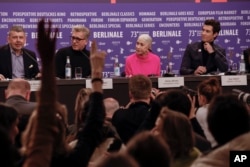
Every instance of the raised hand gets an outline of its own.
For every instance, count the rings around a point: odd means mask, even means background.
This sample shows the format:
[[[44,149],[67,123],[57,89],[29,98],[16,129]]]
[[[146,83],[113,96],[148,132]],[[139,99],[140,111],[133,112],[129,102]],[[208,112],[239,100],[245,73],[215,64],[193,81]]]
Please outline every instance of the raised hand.
[[[42,60],[43,65],[47,63],[44,62],[51,62],[50,59],[51,61],[54,57],[56,44],[56,37],[58,33],[58,28],[55,29],[53,33],[52,32],[51,26],[52,24],[50,20],[48,23],[48,28],[45,28],[46,26],[45,20],[43,19],[39,21],[38,26],[38,36],[37,45],[37,49],[39,53],[40,57]]]
[[[97,45],[95,41],[92,41],[91,45],[90,54],[90,59],[92,75],[90,76],[93,78],[102,78],[102,74],[104,66],[105,59],[106,53],[105,51],[98,50]]]
[[[188,95],[187,95],[191,103],[191,107],[189,117],[189,119],[191,119],[195,117],[197,109],[195,105],[196,101],[196,97],[194,96],[191,97],[189,93]]]

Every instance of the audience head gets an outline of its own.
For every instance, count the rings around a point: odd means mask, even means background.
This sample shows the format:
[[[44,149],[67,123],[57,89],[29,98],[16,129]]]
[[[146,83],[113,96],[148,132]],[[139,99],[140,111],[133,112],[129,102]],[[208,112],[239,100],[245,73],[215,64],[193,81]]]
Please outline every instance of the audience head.
[[[104,103],[106,114],[106,118],[110,118],[111,119],[116,110],[118,110],[120,106],[119,107],[119,102],[115,99],[111,97],[107,98],[104,99]]]
[[[188,118],[190,113],[191,107],[191,103],[187,95],[183,91],[176,89],[170,89],[160,94],[156,97],[156,101],[158,102],[161,107],[167,107],[172,110],[180,112],[184,114],[185,114]]]
[[[236,96],[228,94],[224,94],[226,95],[219,95],[214,98],[211,102],[209,106],[207,119],[208,123],[208,127],[210,131],[219,145],[222,145],[226,143],[236,137],[240,135],[249,131],[249,112],[247,109],[246,104],[238,100]]]
[[[7,132],[12,143],[14,144],[15,142],[15,138],[18,133],[19,133],[18,126],[18,122],[19,120],[17,111],[12,107],[2,103],[0,103],[0,126],[2,126]]]
[[[138,38],[136,44],[136,54],[141,55],[145,55],[152,50],[152,39],[150,35],[148,34],[141,34]]]
[[[90,34],[90,30],[86,27],[82,25],[76,25],[72,27],[71,37],[71,41],[73,50],[78,50],[80,51],[84,49],[88,43],[88,41]]]
[[[30,99],[31,87],[29,82],[26,80],[20,78],[16,78],[12,80],[11,80],[8,85],[7,89],[5,91],[5,98],[7,99],[11,96],[15,95],[19,95],[26,99],[28,102]]]
[[[192,126],[187,116],[186,116],[182,113],[174,111],[171,110],[166,107],[163,107],[160,114],[157,119],[156,124],[156,128],[157,134],[161,135],[165,141],[169,145],[171,152],[173,158],[180,158],[180,157],[189,155],[190,151],[193,149],[194,145],[194,135],[193,131]]]
[[[150,79],[147,77],[143,75],[134,75],[136,76],[132,76],[129,80],[129,90],[130,98],[134,99],[135,100],[148,99],[146,100],[150,99],[151,91],[152,87],[152,83]]]
[[[220,83],[218,79],[216,78],[208,78],[210,79],[203,80],[198,86],[198,97],[199,105],[201,106],[210,103],[210,102],[212,99],[214,97],[220,94],[221,94],[222,91]]]
[[[10,46],[14,51],[19,53],[24,46],[26,42],[26,35],[24,30],[22,26],[20,26],[14,25],[16,26],[12,26],[8,33],[8,35],[7,40]]]
[[[115,153],[113,153],[109,155],[104,159],[97,164],[96,167],[119,167],[117,166],[122,167],[139,167],[138,163],[130,156],[127,154]]]
[[[169,147],[166,142],[165,143],[161,136],[157,136],[147,131],[138,134],[133,137],[127,144],[126,152],[136,160],[141,167],[170,167],[171,161],[171,157]]]
[[[82,122],[82,115],[84,111],[84,109],[83,111],[85,105],[89,98],[89,96],[92,92],[92,89],[88,88],[83,88],[79,90],[75,101],[75,109],[74,107],[75,113],[75,123],[78,129],[79,127]]]
[[[219,34],[220,30],[221,30],[220,23],[219,21],[212,19],[208,19],[210,20],[205,20],[204,24],[202,28],[202,41],[205,42],[212,42],[216,39]]]
[[[66,141],[67,127],[67,110],[66,106],[58,103],[56,105],[56,127],[57,127],[59,132],[56,137],[55,140],[55,142],[53,150],[53,154],[55,155],[68,153],[68,152],[70,148],[67,143]],[[38,116],[38,112],[36,109],[31,115],[29,119],[28,125],[27,125],[25,130],[22,135],[22,144],[21,153],[24,155],[26,155],[29,150],[29,145],[32,141],[31,134],[33,133],[35,125],[37,122]]]

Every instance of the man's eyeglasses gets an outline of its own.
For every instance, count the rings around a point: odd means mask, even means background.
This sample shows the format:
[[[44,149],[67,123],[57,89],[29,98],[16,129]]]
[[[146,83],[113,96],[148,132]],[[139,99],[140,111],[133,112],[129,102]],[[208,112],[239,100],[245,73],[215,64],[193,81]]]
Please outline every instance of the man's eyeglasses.
[[[80,42],[82,40],[86,40],[84,38],[74,37],[75,36],[70,36],[70,37],[72,41],[75,40],[78,42]]]

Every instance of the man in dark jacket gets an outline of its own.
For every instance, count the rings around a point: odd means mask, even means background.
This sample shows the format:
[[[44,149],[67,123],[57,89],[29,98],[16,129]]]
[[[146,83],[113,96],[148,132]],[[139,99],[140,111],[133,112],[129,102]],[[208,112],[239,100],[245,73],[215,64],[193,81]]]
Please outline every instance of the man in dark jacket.
[[[118,133],[125,144],[129,141],[130,138],[134,136],[143,121],[144,121],[145,117],[149,111],[150,107],[150,98],[152,86],[151,80],[147,77],[142,75],[134,75],[136,76],[132,76],[129,80],[129,91],[130,101],[129,105],[122,109],[122,108],[117,110],[114,114],[112,118],[112,123],[116,128]]]
[[[25,78],[27,79],[38,78],[42,75],[39,72],[39,68],[35,53],[35,52],[32,51],[24,48],[24,46],[26,42],[26,37],[24,29],[20,26],[14,26],[9,30],[7,41],[8,39],[8,44],[1,47],[0,50],[0,80],[16,78]]]
[[[19,148],[21,146],[20,142],[20,138],[22,133],[25,129],[28,122],[29,118],[31,114],[34,110],[37,104],[36,102],[30,102],[30,97],[31,89],[30,85],[28,81],[20,78],[16,78],[16,79],[11,80],[6,90],[5,91],[5,95],[6,101],[5,103],[13,107],[17,110],[19,117],[19,124],[18,122],[19,133],[16,138],[16,146]]]
[[[213,72],[217,72],[218,69],[220,72],[224,72],[228,71],[228,62],[227,62],[225,49],[222,48],[214,43],[214,41],[217,37],[219,34],[221,28],[220,27],[220,22],[212,19],[210,20],[206,20],[202,28],[201,36],[202,38],[201,42],[197,42],[190,44],[188,44],[183,56],[181,65],[180,70],[180,74],[183,75],[200,75],[209,73]]]

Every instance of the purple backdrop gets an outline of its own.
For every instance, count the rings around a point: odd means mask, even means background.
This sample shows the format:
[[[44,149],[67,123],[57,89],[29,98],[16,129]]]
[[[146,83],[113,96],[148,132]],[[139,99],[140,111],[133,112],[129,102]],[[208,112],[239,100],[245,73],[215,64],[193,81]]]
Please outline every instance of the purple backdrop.
[[[220,35],[217,39],[216,43],[227,49],[227,57],[232,56],[234,62],[238,62],[243,50],[250,47],[250,2],[207,3],[185,3],[180,1],[179,3],[152,3],[148,4],[132,3],[125,3],[109,4],[109,0],[105,3],[13,3],[0,3],[0,45],[6,44],[6,36],[9,28],[14,24],[23,25],[27,32],[27,43],[26,47],[35,51],[35,46],[37,35],[36,31],[37,25],[37,21],[42,17],[52,20],[54,26],[59,27],[60,31],[58,36],[57,49],[70,45],[70,33],[72,25],[79,24],[83,24],[91,29],[91,36],[90,40],[94,39],[98,42],[99,48],[107,51],[108,55],[106,59],[105,70],[104,76],[109,76],[113,71],[113,58],[117,55],[124,71],[124,66],[125,58],[134,51],[136,39],[140,33],[149,33],[153,38],[153,52],[160,56],[162,63],[162,72],[164,73],[166,69],[166,62],[173,62],[173,72],[178,74],[181,61],[186,45],[189,43],[200,40],[201,27],[205,19],[215,18],[221,22],[222,29]],[[167,59],[167,55],[171,51],[173,52],[171,59]]]

